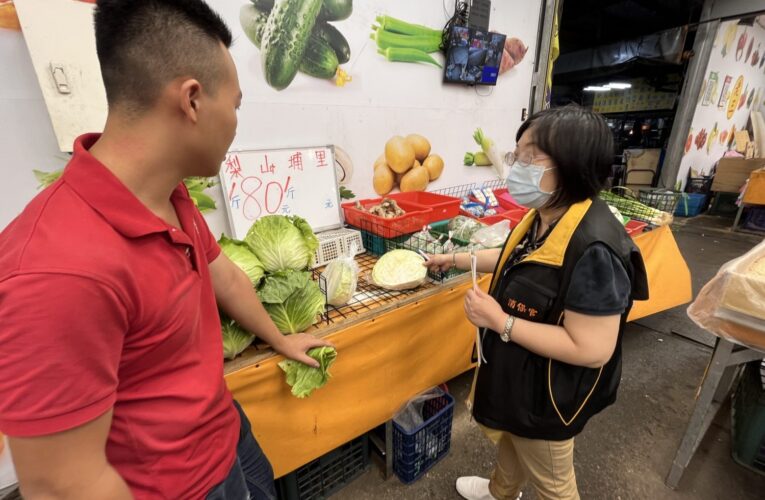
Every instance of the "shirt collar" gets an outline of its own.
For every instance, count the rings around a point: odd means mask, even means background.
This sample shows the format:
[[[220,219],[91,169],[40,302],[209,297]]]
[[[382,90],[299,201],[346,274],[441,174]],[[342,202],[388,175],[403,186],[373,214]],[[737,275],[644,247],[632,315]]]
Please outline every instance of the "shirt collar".
[[[62,180],[81,197],[86,203],[103,216],[106,221],[125,237],[136,238],[150,234],[168,232],[175,241],[178,231],[171,231],[170,226],[152,212],[107,168],[103,164],[90,154],[89,150],[102,134],[93,133],[80,136],[74,142],[73,156],[66,167]],[[183,205],[192,202],[185,188],[181,182],[175,189],[171,198],[180,216]]]

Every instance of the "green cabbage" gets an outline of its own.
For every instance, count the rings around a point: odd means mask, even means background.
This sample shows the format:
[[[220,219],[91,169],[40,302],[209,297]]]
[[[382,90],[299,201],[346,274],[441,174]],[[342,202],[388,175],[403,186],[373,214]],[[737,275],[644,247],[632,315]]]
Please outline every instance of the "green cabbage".
[[[320,388],[325,385],[331,376],[329,372],[330,367],[336,358],[337,354],[336,350],[331,347],[320,347],[311,349],[306,353],[320,363],[320,368],[314,368],[293,360],[285,360],[280,362],[279,367],[286,373],[286,382],[291,386],[293,395],[299,398],[304,398],[310,395],[313,390]]]
[[[427,276],[427,268],[423,265],[424,261],[423,257],[411,250],[397,249],[384,254],[375,265],[372,271],[372,279],[375,285],[384,288],[394,290],[401,290],[415,288],[423,283]]]
[[[245,330],[232,319],[225,317],[221,317],[221,323],[223,342],[223,354],[225,359],[233,359],[250,345],[255,337]]]
[[[241,269],[246,273],[253,286],[257,286],[264,275],[264,267],[260,261],[244,242],[228,238],[223,234],[218,242],[225,255]]]
[[[246,243],[263,264],[266,270],[272,273],[287,270],[304,270],[312,265],[314,258],[314,253],[320,244],[309,225],[305,220],[297,216],[270,215],[258,219],[249,230],[245,239]]]
[[[269,315],[279,330],[285,334],[292,334],[304,331],[316,322],[318,315],[324,311],[325,305],[325,297],[318,284],[311,279],[311,273],[289,270],[271,274],[266,276],[258,291],[259,297]]]

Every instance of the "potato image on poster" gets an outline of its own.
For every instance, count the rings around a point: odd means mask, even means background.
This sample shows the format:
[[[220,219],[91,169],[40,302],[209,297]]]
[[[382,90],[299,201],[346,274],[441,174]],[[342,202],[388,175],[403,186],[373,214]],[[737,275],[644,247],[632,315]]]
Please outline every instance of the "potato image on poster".
[[[398,187],[401,192],[426,191],[430,182],[437,180],[444,171],[444,162],[440,155],[431,154],[431,143],[427,138],[419,134],[410,134],[406,136],[393,136],[385,144],[384,153],[377,158],[373,165],[373,186],[376,193],[383,197]]]
[[[385,158],[388,165],[394,172],[402,174],[406,172],[412,167],[416,157],[414,148],[402,136],[395,136],[388,141],[385,146]]]

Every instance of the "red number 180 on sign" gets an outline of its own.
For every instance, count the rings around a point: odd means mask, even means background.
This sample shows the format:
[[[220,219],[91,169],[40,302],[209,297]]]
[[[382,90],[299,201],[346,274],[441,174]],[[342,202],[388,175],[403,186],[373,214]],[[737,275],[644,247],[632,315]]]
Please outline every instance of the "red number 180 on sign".
[[[230,205],[233,210],[239,210],[246,220],[255,220],[262,216],[271,214],[282,213],[289,214],[291,209],[285,204],[286,198],[294,197],[294,190],[291,186],[291,177],[289,176],[284,180],[263,180],[260,176],[252,175],[244,175],[237,155],[231,155],[226,160],[224,164],[226,168],[225,172],[230,184],[228,191],[228,197]],[[268,171],[264,174],[273,174],[273,170]]]
[[[285,200],[285,196],[290,192],[290,184],[291,178],[288,176],[285,182],[273,181],[265,182],[258,177],[252,176],[242,178],[241,185],[242,198],[241,207],[242,213],[247,220],[254,220],[264,215],[275,214],[279,212],[284,212],[283,204]]]

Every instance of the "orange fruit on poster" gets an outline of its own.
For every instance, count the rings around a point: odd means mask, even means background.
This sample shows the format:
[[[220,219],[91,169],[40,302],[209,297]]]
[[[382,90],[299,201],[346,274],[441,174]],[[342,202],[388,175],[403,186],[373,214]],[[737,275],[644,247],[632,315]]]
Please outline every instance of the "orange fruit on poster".
[[[743,75],[738,77],[730,95],[727,108],[727,119],[731,119],[738,107],[739,101],[741,97],[743,89],[744,81]]]

